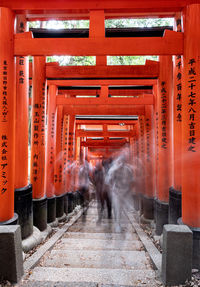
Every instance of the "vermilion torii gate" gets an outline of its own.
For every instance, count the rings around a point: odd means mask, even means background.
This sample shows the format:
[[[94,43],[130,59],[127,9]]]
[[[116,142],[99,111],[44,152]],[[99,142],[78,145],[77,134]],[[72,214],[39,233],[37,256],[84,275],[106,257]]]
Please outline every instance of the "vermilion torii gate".
[[[199,30],[200,1],[131,1],[65,1],[28,1],[0,0],[0,73],[1,77],[0,92],[1,97],[0,106],[0,138],[1,152],[0,163],[1,169],[0,178],[0,224],[7,224],[17,222],[14,213],[14,188],[29,190],[27,178],[27,121],[20,120],[20,111],[25,114],[23,120],[28,118],[27,114],[28,106],[26,82],[27,84],[26,56],[30,55],[34,56],[33,67],[33,113],[31,163],[31,183],[33,187],[34,209],[39,210],[42,205],[46,211],[45,190],[44,186],[45,178],[45,139],[44,126],[46,114],[46,83],[53,94],[51,85],[60,86],[69,86],[72,80],[50,79],[46,80],[45,56],[52,55],[74,55],[82,56],[93,55],[100,57],[110,55],[160,55],[159,79],[107,79],[89,79],[85,81],[85,85],[102,86],[117,85],[154,85],[154,95],[157,99],[154,108],[157,150],[156,183],[154,183],[156,198],[156,233],[161,233],[168,216],[168,199],[170,186],[174,186],[175,190],[182,190],[182,221],[193,230],[194,248],[194,254],[199,254],[200,202],[199,187],[199,146],[200,128],[198,124],[200,111],[199,86],[200,55]],[[133,17],[144,16],[161,16],[165,15],[174,17],[180,13],[184,19],[182,32],[180,32],[180,20],[177,21],[178,27],[173,31],[165,31],[164,37],[105,37],[105,29],[104,22],[105,18]],[[31,33],[25,33],[25,28],[15,35],[14,22],[16,15],[24,15],[23,20],[18,20],[24,28],[26,20],[41,19],[63,18],[63,13],[65,19],[91,19],[88,38],[32,38]],[[57,130],[62,128],[60,121],[64,115],[65,129],[69,130],[67,145],[71,145],[68,155],[68,160],[72,160],[74,152],[75,126],[74,115],[84,113],[91,114],[113,114],[112,104],[103,106],[101,99],[94,99],[94,106],[83,108],[83,104],[75,105],[74,99],[57,97],[56,102],[58,106],[56,110],[49,111],[50,114],[57,112],[57,125],[56,134],[61,135]],[[118,99],[118,114],[127,114],[140,115],[139,151],[143,162],[148,161],[149,148],[144,146],[149,134],[149,128],[148,121],[144,118],[146,106],[142,104],[137,108],[128,105],[121,107],[121,99]],[[193,258],[193,266],[199,268],[199,255]],[[56,137],[56,154],[59,149],[61,138]],[[77,86],[82,85],[83,80],[77,79],[72,82]],[[58,177],[59,183],[55,193],[59,196],[59,185],[63,178]],[[38,210],[34,215],[36,220],[41,216]],[[18,69],[15,65],[14,57],[17,57]],[[18,83],[15,86],[15,70]],[[20,176],[15,170],[23,170]],[[183,173],[179,176],[181,163]],[[19,131],[25,128],[24,136]],[[106,59],[98,58],[100,62]],[[173,113],[173,99],[175,111]],[[174,66],[174,70],[172,64],[172,55]],[[50,131],[54,129],[51,124]],[[99,109],[94,107],[99,104]],[[24,90],[20,89],[24,84]],[[174,117],[174,128],[172,126]],[[52,195],[49,188],[49,195]],[[182,139],[180,144],[180,134]]]

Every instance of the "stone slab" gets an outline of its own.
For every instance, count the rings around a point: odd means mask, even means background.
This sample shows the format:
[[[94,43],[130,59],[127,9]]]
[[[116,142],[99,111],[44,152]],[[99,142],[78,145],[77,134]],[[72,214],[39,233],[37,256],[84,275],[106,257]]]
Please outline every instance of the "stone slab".
[[[186,280],[191,280],[192,264],[192,232],[187,225],[178,225],[168,224],[163,226],[163,242],[162,265],[162,271],[161,275],[163,283],[170,286],[175,285],[184,284]]]
[[[127,240],[125,241],[134,240],[138,240],[138,236],[136,234],[130,233],[90,233],[72,232],[68,232],[63,235],[63,238],[76,238],[97,239],[114,240]]]
[[[106,249],[113,250],[141,250],[142,245],[140,241],[132,240],[134,241],[115,240],[111,240],[95,239],[97,240],[91,239],[87,239],[63,238],[54,248],[54,249],[73,250],[85,250],[83,249],[92,250],[108,250]]]
[[[144,251],[113,251],[107,250],[91,251],[82,250],[84,251],[74,250],[75,251],[52,250],[50,254],[46,256],[43,262],[42,261],[42,266],[49,267],[64,268],[62,267],[79,268],[97,268],[128,269],[132,270],[135,269],[137,270],[142,269],[151,269],[148,261]]]
[[[23,267],[23,257],[22,248],[21,233],[21,229],[19,225],[3,225],[5,226],[0,226],[0,278],[13,282],[18,282],[21,278],[22,277],[24,272]]]
[[[101,287],[97,284],[99,283],[80,282],[49,282],[51,281],[42,282],[42,286],[41,283],[41,281],[35,281],[33,282],[25,282],[20,285],[20,287],[53,287]],[[117,285],[116,287],[118,287]]]
[[[56,282],[59,277],[60,281],[69,282],[85,282],[102,284],[135,285],[140,283],[141,285],[147,283],[151,286],[150,282],[153,282],[155,277],[155,272],[151,270],[134,270],[112,269],[106,269],[86,268],[80,269],[82,268],[62,268],[40,267],[36,267],[30,276],[29,280],[46,281],[52,281]]]
[[[72,232],[80,232],[93,233],[95,230],[95,233],[119,233],[115,231],[115,227],[114,224],[110,224],[94,225],[90,225],[78,224],[80,225],[75,225],[70,228],[69,231]],[[127,233],[133,232],[132,226],[130,226],[122,225],[122,229],[121,233],[124,233],[129,232]]]

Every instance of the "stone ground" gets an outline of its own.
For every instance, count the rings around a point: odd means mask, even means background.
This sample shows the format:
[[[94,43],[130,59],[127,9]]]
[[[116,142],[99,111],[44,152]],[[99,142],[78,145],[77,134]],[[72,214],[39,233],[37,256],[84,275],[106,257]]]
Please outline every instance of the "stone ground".
[[[103,219],[101,225],[97,225],[97,209],[95,203],[88,209],[85,221],[83,216],[74,224],[69,229],[56,243],[52,249],[47,251],[35,267],[27,275],[18,286],[23,287],[43,286],[72,287],[109,287],[154,286],[162,285],[156,279],[156,274],[152,267],[149,257],[135,231],[134,226],[130,222],[127,216],[123,213],[122,222],[122,233],[116,233],[113,220]]]

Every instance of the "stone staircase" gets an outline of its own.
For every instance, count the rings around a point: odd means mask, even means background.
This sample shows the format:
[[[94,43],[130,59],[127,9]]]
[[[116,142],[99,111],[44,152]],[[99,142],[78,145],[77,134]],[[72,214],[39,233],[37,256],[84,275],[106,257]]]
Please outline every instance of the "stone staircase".
[[[37,266],[32,270],[30,275],[24,286],[55,286],[60,287],[64,286],[69,287],[98,287],[147,286],[157,286],[155,282],[155,271],[152,269],[148,255],[144,250],[143,246],[136,233],[132,225],[124,213],[122,220],[122,232],[116,234],[113,221],[103,218],[101,225],[97,225],[97,209],[95,204],[87,212],[86,220],[80,218],[64,235],[54,246],[53,248],[44,255]]]

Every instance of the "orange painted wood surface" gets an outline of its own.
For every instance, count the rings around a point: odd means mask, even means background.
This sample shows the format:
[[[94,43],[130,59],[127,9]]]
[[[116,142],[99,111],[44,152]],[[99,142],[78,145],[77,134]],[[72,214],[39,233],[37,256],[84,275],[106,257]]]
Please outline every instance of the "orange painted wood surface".
[[[122,146],[127,143],[127,140],[123,139],[110,140],[104,141],[106,140],[92,140],[88,139],[85,141],[81,141],[81,146],[86,147],[110,147],[114,148],[114,147],[118,148]]]
[[[127,0],[122,1],[118,0],[117,1],[109,0],[108,1],[102,0],[96,1],[89,0],[85,1],[79,0],[67,0],[69,1],[60,0],[56,1],[50,0],[47,2],[44,0],[35,0],[31,1],[23,0],[19,1],[13,0],[1,0],[0,2],[1,6],[9,7],[17,12],[30,14],[37,14],[46,13],[53,11],[58,14],[61,13],[72,14],[74,13],[79,14],[88,13],[89,10],[94,10],[101,9],[111,13],[123,13],[127,12],[132,13],[146,13],[150,14],[154,12],[172,12],[181,11],[183,7],[195,1],[190,0],[179,0],[175,1],[167,0],[169,1],[149,0],[142,0],[144,1],[134,0],[133,1]],[[195,2],[199,2],[198,0]]]
[[[55,195],[58,196],[62,195],[64,193],[63,186],[63,147],[62,143],[63,131],[63,108],[62,106],[58,106],[57,109],[57,114],[56,133],[56,151],[55,160],[54,165],[55,163],[54,170],[54,177],[55,191]]]
[[[46,110],[46,86],[45,63],[45,57],[34,57],[33,62],[33,92],[32,107],[31,130],[31,165],[30,180],[32,184],[33,188],[33,198],[38,199],[43,198],[45,195],[45,134]]]
[[[64,112],[65,114],[84,115],[144,115],[144,107],[146,106],[140,105],[136,106],[120,105],[116,106],[108,105],[98,105],[100,106],[93,105],[87,106],[69,105],[64,107]]]
[[[53,84],[57,85],[58,86],[98,86],[105,85],[110,86],[108,85],[115,86],[144,86],[149,86],[153,85],[157,83],[157,80],[155,79],[88,79],[77,79],[79,80],[73,79],[74,80],[70,79],[71,80],[49,80],[47,81],[48,85]]]
[[[97,77],[106,78],[132,77],[139,78],[154,78],[158,77],[159,71],[159,62],[147,60],[145,65],[120,66],[65,66],[61,66],[57,63],[46,63],[46,75],[48,79],[53,78],[68,78],[66,79],[73,78],[99,78]],[[30,62],[30,78],[32,78],[32,74],[31,69],[32,64]]]
[[[107,38],[103,37],[95,38],[75,38],[48,38],[43,39],[39,38],[30,39],[29,37],[25,38],[24,39],[23,34],[21,39],[17,37],[14,42],[14,52],[15,56],[26,56],[30,55],[35,56],[47,56],[60,55],[83,56],[101,56],[106,55],[115,56],[122,55],[126,56],[135,55],[176,55],[183,54],[183,33],[179,33],[172,31],[166,30],[164,37],[153,37],[115,38]]]
[[[139,153],[138,166],[137,175],[138,189],[141,194],[145,194],[145,132],[144,134],[145,130],[144,129],[145,121],[144,117],[145,113],[146,112],[144,111],[144,115],[142,116],[139,117],[138,126],[138,135],[139,149]],[[145,111],[145,107],[144,109]]]
[[[145,195],[150,198],[154,198],[154,186],[153,182],[154,178],[154,159],[155,161],[154,154],[155,156],[154,147],[154,135],[153,116],[153,106],[145,106],[145,110],[144,127],[144,134],[145,154]]]
[[[181,191],[181,187],[182,185],[181,181],[182,167],[182,133],[182,99],[183,77],[183,59],[181,55],[178,55],[173,57],[173,77],[174,83],[173,81],[174,97],[174,106],[173,104],[174,112],[173,110],[174,115],[173,119],[174,123],[173,132],[174,155],[174,188],[179,191]],[[174,26],[177,31],[182,31],[181,22],[181,14],[176,15]]]
[[[68,115],[64,115],[63,122],[63,155],[62,159],[63,161],[63,185],[64,193],[67,192],[68,188],[67,184],[67,180],[68,164],[68,148],[69,130],[69,117]]]
[[[15,140],[14,136],[15,124],[15,96],[14,75],[15,65],[14,67],[13,46],[14,22],[14,16],[10,10],[6,8],[0,8],[0,39],[1,37],[0,46],[0,73],[1,77],[0,90],[1,97],[0,106],[0,144],[1,148],[0,165],[0,222],[6,221],[14,217],[14,191],[15,149]]]
[[[158,95],[157,99],[158,101],[157,105],[158,113],[158,184],[157,189],[158,187],[157,193],[158,199],[164,202],[168,202],[169,196],[169,189],[172,184],[172,149],[171,151],[172,145],[172,125],[171,127],[172,119],[172,60],[171,56],[164,56],[160,58],[160,73],[158,85]]]
[[[94,131],[77,129],[76,132],[76,137],[131,137],[135,135],[135,131],[105,131],[107,132],[101,131]]]
[[[47,137],[46,158],[46,169],[45,186],[46,194],[47,198],[51,198],[55,195],[54,178],[54,166],[55,162],[56,142],[56,98],[57,88],[54,84],[49,86],[48,100],[47,121]]]
[[[122,124],[129,125],[135,125],[137,121],[138,120],[122,120],[124,119],[118,120],[92,120],[80,119],[76,119],[76,125],[95,125],[100,126],[104,124],[113,125],[119,125],[120,128],[120,125],[118,124],[124,123]]]
[[[99,98],[67,98],[62,96],[58,96],[56,100],[57,105],[63,105],[61,106],[70,105],[74,105],[81,106],[81,105],[85,106],[96,105],[94,106],[103,105],[110,105],[114,106],[119,105],[125,105],[123,106],[130,105],[153,105],[154,103],[154,97],[151,95],[147,94],[142,97],[136,98],[126,98],[126,99],[118,97],[119,98],[114,98],[104,97],[100,96]]]
[[[184,53],[183,64],[185,71],[183,81],[183,95],[182,100],[183,110],[182,114],[183,118],[182,125],[182,151],[183,155],[182,162],[182,218],[184,223],[192,227],[200,227],[200,183],[199,179],[200,169],[200,162],[199,158],[200,148],[200,124],[199,126],[200,118],[200,79],[199,77],[200,71],[200,5],[195,5],[195,4],[187,7],[185,18],[186,21],[186,25],[184,29],[187,32],[184,45],[185,49]]]
[[[29,62],[27,57],[20,56],[22,57],[16,57],[16,104],[17,102],[16,109],[16,116],[15,129],[16,133],[15,138],[16,143],[15,148],[15,188],[20,188],[24,187],[28,185],[28,118],[29,98],[29,94],[28,90],[29,86]],[[17,33],[24,33],[27,29],[27,24],[25,16],[23,15],[17,17],[17,27],[16,29]]]

